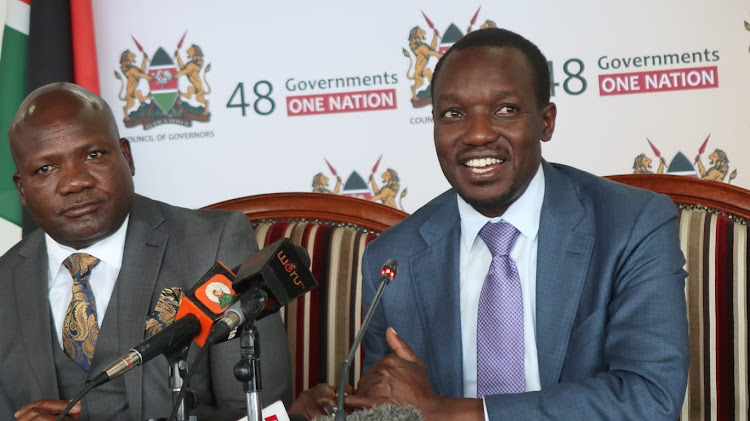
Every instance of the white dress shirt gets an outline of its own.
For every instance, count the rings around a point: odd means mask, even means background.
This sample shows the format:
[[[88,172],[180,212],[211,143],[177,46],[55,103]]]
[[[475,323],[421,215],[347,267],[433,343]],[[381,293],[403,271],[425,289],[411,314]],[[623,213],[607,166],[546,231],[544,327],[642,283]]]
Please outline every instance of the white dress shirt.
[[[541,389],[537,354],[535,324],[536,306],[536,273],[539,224],[545,188],[543,169],[540,165],[536,174],[523,194],[500,217],[488,218],[480,213],[458,196],[458,208],[461,221],[460,272],[460,300],[464,382],[463,387],[465,397],[477,398],[477,330],[478,306],[481,290],[492,260],[492,255],[485,243],[478,234],[481,229],[488,221],[495,222],[504,221],[513,225],[520,233],[510,254],[517,267],[521,283],[524,315],[524,354],[526,391],[537,391]]]
[[[46,233],[45,238],[48,260],[48,275],[49,301],[57,339],[62,349],[62,340],[61,336],[64,320],[72,295],[72,289],[73,279],[68,270],[62,263],[67,258],[74,253],[87,253],[97,258],[101,261],[93,268],[89,282],[95,299],[98,325],[101,327],[122,263],[126,233],[129,219],[129,215],[118,230],[108,237],[88,247],[77,250],[58,243]]]

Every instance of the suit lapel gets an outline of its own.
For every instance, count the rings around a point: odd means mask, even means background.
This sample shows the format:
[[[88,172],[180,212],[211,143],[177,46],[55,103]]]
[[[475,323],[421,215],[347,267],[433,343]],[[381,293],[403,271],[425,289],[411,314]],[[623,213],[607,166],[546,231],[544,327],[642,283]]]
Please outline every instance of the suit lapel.
[[[575,189],[568,179],[544,161],[545,181],[545,195],[541,216],[538,242],[536,328],[539,365],[542,388],[557,383],[562,367],[570,335],[589,265],[594,244],[594,236],[579,225],[586,214],[586,210],[578,199]]]
[[[47,266],[47,257],[43,234],[42,230],[36,230],[19,252],[23,260],[14,271],[12,284],[16,291],[13,295],[17,297],[22,297],[23,301],[17,302],[18,321],[22,326],[23,338],[32,372],[41,391],[40,396],[47,398],[57,398],[59,394],[53,351],[53,346],[60,346],[53,343],[52,324],[48,297]]]
[[[413,289],[418,313],[422,323],[427,354],[430,361],[426,361],[436,392],[442,396],[463,396],[463,373],[460,314],[459,297],[459,256],[460,224],[456,201],[455,193],[447,194],[443,205],[420,228],[420,233],[428,245],[426,249],[412,257],[409,262]],[[446,256],[446,250],[453,250],[452,255]]]
[[[164,221],[164,217],[154,204],[136,195],[129,222],[122,265],[117,282],[120,291],[118,304],[121,333],[120,350],[123,355],[131,348],[144,340],[145,319],[149,313],[151,300],[155,293],[155,289],[169,235],[166,230],[158,228]],[[142,409],[142,371],[140,367],[125,375],[125,384],[130,408],[137,419],[141,419]]]

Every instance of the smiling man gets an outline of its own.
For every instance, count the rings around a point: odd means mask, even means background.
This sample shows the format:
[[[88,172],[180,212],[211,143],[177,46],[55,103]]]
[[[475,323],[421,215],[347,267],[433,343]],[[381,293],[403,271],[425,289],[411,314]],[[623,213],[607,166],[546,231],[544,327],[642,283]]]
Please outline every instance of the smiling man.
[[[76,85],[56,82],[33,91],[22,103],[9,129],[9,144],[17,169],[13,177],[23,203],[39,227],[0,258],[0,278],[4,293],[0,295],[0,323],[3,329],[0,339],[0,420],[54,420],[84,385],[85,380],[140,343],[152,328],[172,323],[181,292],[190,288],[218,260],[233,268],[258,250],[250,224],[242,213],[177,208],[133,193],[134,160],[127,140],[120,138],[112,111],[103,99]],[[92,391],[72,412],[81,420],[138,420],[167,417],[173,405],[166,358],[160,357]],[[200,403],[194,414],[211,420],[239,418],[246,401],[241,385],[231,372],[240,355],[239,340],[212,346],[207,357],[197,367],[191,385]],[[276,358],[262,360],[265,404],[283,398],[288,404],[291,399],[291,380],[287,339],[280,317],[276,314],[257,323],[265,351]],[[187,361],[193,361],[197,351],[193,345]]]
[[[387,402],[418,407],[427,420],[537,420],[676,419],[684,397],[689,359],[684,288],[684,259],[679,247],[676,209],[668,197],[621,185],[564,165],[548,163],[542,158],[541,143],[552,140],[558,108],[550,100],[550,78],[546,59],[536,46],[518,34],[503,29],[485,29],[470,33],[451,47],[436,65],[432,88],[435,148],[443,172],[452,187],[371,243],[365,251],[363,266],[363,306],[369,308],[377,289],[379,268],[389,257],[399,261],[399,274],[384,292],[364,339],[365,371],[354,395],[347,397],[347,405],[367,407]]]

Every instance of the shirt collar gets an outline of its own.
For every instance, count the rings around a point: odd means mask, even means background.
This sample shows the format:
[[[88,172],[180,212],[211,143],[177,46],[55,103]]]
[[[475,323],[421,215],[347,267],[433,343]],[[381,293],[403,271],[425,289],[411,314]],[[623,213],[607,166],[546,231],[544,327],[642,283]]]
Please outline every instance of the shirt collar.
[[[75,249],[61,244],[55,241],[52,237],[45,233],[45,242],[47,250],[48,260],[48,267],[50,268],[51,276],[54,278],[56,272],[55,268],[59,268],[65,259],[74,253],[87,253],[112,266],[118,270],[121,268],[127,228],[129,220],[129,214],[118,230],[111,235],[87,247],[80,249]]]
[[[462,232],[461,239],[464,250],[470,250],[480,230],[488,221],[495,222],[505,221],[513,225],[526,238],[533,241],[538,234],[539,224],[545,189],[545,181],[543,168],[540,163],[539,168],[524,192],[515,202],[510,205],[502,216],[490,218],[483,215],[466,202],[461,196],[457,194],[458,209],[461,220],[461,226]]]

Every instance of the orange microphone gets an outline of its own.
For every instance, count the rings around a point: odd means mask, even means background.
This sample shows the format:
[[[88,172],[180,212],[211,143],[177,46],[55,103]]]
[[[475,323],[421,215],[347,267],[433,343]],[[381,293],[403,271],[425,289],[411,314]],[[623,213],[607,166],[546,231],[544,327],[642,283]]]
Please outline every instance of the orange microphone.
[[[195,286],[183,295],[176,317],[177,321],[189,315],[194,315],[200,323],[200,331],[193,339],[196,344],[203,347],[210,331],[214,324],[221,316],[237,295],[232,286],[236,274],[220,262],[216,262],[212,268],[198,281]]]

